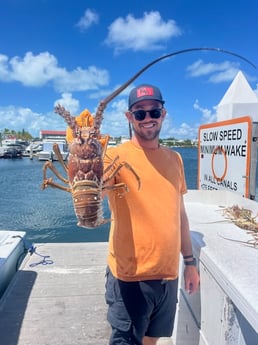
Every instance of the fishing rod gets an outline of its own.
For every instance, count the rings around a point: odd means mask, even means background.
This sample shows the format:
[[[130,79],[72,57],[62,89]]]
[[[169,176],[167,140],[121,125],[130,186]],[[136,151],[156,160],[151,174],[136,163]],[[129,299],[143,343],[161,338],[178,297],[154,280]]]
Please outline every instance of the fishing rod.
[[[237,53],[227,50],[220,48],[202,47],[204,48],[190,48],[177,51],[164,55],[154,60],[145,66],[141,69],[131,78],[123,84],[117,89],[103,100],[100,102],[103,107],[119,94],[128,86],[135,80],[144,72],[152,66],[160,61],[177,55],[195,51],[213,51],[217,52],[231,55],[236,57],[244,61],[249,64],[256,69],[256,65],[254,64],[249,60],[243,56]]]
[[[166,54],[154,60],[148,64],[146,65],[141,69],[131,78],[101,102],[99,106],[103,109],[102,107],[104,107],[114,98],[120,93],[135,80],[144,72],[152,66],[160,61],[177,55],[191,52],[196,51],[213,51],[230,55],[234,56],[244,61],[249,64],[254,68],[256,69],[256,65],[249,60],[243,56],[237,53],[227,50],[221,48],[205,47],[200,47],[196,48],[191,48],[179,50],[168,54]],[[132,129],[129,122],[129,135],[131,139],[132,133]]]

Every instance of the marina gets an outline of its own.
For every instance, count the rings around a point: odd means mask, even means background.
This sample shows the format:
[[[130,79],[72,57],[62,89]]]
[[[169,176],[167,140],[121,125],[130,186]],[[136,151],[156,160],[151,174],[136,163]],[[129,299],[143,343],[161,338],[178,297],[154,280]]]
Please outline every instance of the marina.
[[[15,134],[10,134],[6,133],[1,135],[0,139],[0,158],[10,158],[12,159],[17,158],[30,157],[30,159],[36,158],[41,161],[54,161],[58,160],[55,153],[53,149],[53,145],[56,144],[58,145],[61,155],[64,161],[66,161],[68,157],[68,146],[66,140],[66,131],[53,131],[42,130],[40,133],[40,140],[31,140],[27,141],[23,140],[17,138]]]

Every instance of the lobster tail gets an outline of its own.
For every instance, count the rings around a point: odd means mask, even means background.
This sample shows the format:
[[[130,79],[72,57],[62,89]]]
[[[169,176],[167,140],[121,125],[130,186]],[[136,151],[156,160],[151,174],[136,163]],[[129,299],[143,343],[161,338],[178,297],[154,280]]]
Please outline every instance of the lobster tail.
[[[78,221],[78,226],[88,228],[95,228],[110,221],[103,218],[102,193],[102,189],[100,185],[96,182],[89,180],[82,180],[84,181],[79,181],[74,184],[72,194],[73,201],[75,213],[77,217]]]

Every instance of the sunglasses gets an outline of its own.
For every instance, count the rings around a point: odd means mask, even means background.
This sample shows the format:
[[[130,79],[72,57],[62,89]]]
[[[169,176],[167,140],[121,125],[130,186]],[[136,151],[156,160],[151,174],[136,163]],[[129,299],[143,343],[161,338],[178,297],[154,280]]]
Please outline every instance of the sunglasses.
[[[149,113],[149,116],[153,119],[157,119],[161,117],[163,108],[156,108],[158,109],[154,109],[145,111],[146,110],[141,110],[131,111],[131,112],[134,116],[137,121],[143,121],[148,113]]]

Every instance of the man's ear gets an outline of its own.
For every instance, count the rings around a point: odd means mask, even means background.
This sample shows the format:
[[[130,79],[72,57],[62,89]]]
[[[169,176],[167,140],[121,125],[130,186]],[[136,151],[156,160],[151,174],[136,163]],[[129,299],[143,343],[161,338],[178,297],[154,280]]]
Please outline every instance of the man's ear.
[[[129,122],[132,122],[132,116],[133,116],[131,112],[130,111],[126,111],[128,112],[125,112],[125,115]]]
[[[164,120],[166,116],[167,112],[165,108],[163,108],[162,111],[162,120]]]

